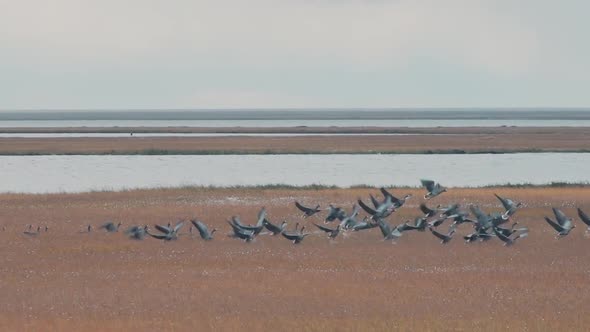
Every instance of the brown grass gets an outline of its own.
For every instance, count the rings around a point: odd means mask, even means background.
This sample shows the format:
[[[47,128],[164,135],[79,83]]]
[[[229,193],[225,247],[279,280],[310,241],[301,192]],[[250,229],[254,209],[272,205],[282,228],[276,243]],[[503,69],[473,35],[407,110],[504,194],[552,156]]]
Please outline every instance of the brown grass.
[[[550,206],[560,206],[573,217],[577,205],[590,211],[590,193],[587,188],[496,188],[492,189],[456,189],[436,199],[432,204],[458,202],[464,205],[477,202],[487,211],[499,211],[499,205],[492,194],[496,192],[527,204],[514,219],[530,228],[530,236],[508,249],[495,240],[483,244],[465,245],[458,237],[443,247],[430,233],[407,233],[395,245],[381,241],[378,229],[352,235],[330,242],[320,233],[309,237],[297,247],[280,237],[260,236],[254,243],[244,243],[224,236],[228,229],[223,220],[233,214],[239,214],[245,222],[252,223],[259,208],[266,205],[272,220],[302,221],[292,203],[296,199],[306,203],[335,203],[349,207],[357,197],[367,197],[370,189],[299,191],[280,190],[170,189],[107,193],[32,195],[1,194],[0,224],[7,229],[0,233],[1,270],[0,287],[0,331],[134,331],[157,330],[161,331],[254,330],[281,331],[502,330],[560,331],[586,330],[590,320],[590,256],[587,249],[590,244],[581,223],[566,239],[556,240],[553,232],[541,218],[551,213]],[[140,242],[128,240],[122,234],[78,233],[88,224],[98,225],[108,219],[122,221],[124,225],[164,223],[197,216],[220,231],[211,243],[184,234],[178,241],[166,243],[151,239]],[[390,219],[393,224],[416,215],[420,192],[413,189],[394,190],[398,194],[413,193],[417,196]],[[24,237],[22,231],[27,223],[49,225],[50,231],[35,238]],[[471,229],[462,225],[458,233],[465,234]]]
[[[456,151],[465,152],[491,152],[590,151],[590,128],[432,128],[428,129],[412,129],[411,131],[424,133],[424,135],[394,136],[351,136],[330,137],[320,136],[298,137],[142,137],[104,138],[0,138],[0,154],[60,154],[151,153],[155,152],[164,153],[320,153],[357,153],[378,152],[401,153],[422,153],[426,152],[445,153]],[[433,135],[446,132],[445,136]],[[395,129],[402,132],[409,129]],[[235,130],[249,132],[248,130]]]

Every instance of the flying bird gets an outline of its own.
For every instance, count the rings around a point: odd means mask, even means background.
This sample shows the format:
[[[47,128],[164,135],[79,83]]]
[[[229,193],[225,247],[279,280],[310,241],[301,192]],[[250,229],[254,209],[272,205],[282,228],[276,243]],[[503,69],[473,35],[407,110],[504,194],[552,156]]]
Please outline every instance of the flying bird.
[[[424,196],[424,199],[431,199],[447,191],[447,188],[444,187],[432,180],[422,179],[421,182],[422,186],[426,188],[427,192]]]
[[[321,211],[320,206],[321,205],[318,205],[314,208],[310,208],[302,205],[298,202],[296,201],[295,203],[296,207],[304,213],[304,218],[306,218],[312,216],[317,213]]]

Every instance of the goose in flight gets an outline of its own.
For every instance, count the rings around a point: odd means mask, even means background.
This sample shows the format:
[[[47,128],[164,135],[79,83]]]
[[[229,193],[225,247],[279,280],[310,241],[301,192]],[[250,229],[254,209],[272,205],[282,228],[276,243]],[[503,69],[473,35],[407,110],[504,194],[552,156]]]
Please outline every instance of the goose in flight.
[[[387,199],[387,197],[391,198],[392,203],[394,207],[394,209],[397,209],[403,206],[408,199],[412,197],[412,195],[410,194],[405,195],[403,198],[399,199],[382,187],[380,190],[383,196]]]
[[[498,226],[494,228],[494,233],[498,232],[502,234],[507,237],[508,237],[515,233],[519,232],[523,233],[524,232],[528,232],[528,228],[527,227],[523,227],[517,228],[516,227],[518,224],[518,222],[514,222],[511,226],[510,228],[503,228]]]
[[[360,222],[353,226],[352,229],[353,231],[357,231],[375,228],[376,227],[378,227],[378,223],[371,221],[368,217],[364,217],[364,219]]]
[[[528,232],[521,232],[516,236],[512,238],[508,235],[501,231],[496,227],[493,228],[495,234],[500,240],[504,242],[504,246],[510,246],[514,244],[517,239],[522,238],[528,236]]]
[[[441,211],[440,217],[444,217],[447,218],[453,216],[459,212],[460,205],[457,203],[455,204],[453,204],[446,207],[443,207],[439,205],[437,208]]]
[[[392,200],[392,196],[386,196],[385,201],[382,203],[375,209],[372,208],[367,205],[360,199],[357,200],[358,204],[364,211],[372,216],[371,219],[375,220],[387,218],[390,215],[395,211],[395,206]],[[355,208],[357,207],[355,204]]]
[[[447,188],[444,187],[432,180],[422,179],[421,178],[421,183],[423,187],[427,190],[427,192],[424,196],[424,199],[428,200],[433,198],[445,192],[447,192]]]
[[[271,235],[277,235],[282,233],[286,227],[287,226],[287,222],[285,221],[282,222],[280,226],[278,226],[265,219],[264,222],[264,226],[270,233],[271,231]]]
[[[264,222],[266,218],[267,213],[265,208],[264,207],[259,211],[258,215],[258,219],[257,222],[255,226],[247,226],[241,223],[240,219],[238,216],[234,216],[231,218],[231,222],[236,226],[241,229],[246,231],[250,231],[254,232],[255,235],[258,235],[264,228]]]
[[[334,205],[330,204],[328,208],[328,214],[325,219],[324,222],[325,223],[333,222],[337,219],[341,221],[345,218],[346,218],[346,212],[340,207],[335,207]]]
[[[486,241],[492,238],[494,234],[488,233],[488,231],[483,229],[476,229],[476,231],[463,237],[466,243],[471,243],[477,241],[475,240]]]
[[[350,229],[359,222],[355,219],[358,215],[359,211],[359,207],[356,203],[353,207],[353,209],[352,213],[341,220],[340,225],[342,229],[346,230]]]
[[[249,242],[253,241],[257,234],[253,231],[243,229],[236,225],[231,221],[228,220],[227,223],[232,227],[233,233],[229,235],[232,237],[241,239],[247,242]]]
[[[295,201],[295,203],[296,207],[304,213],[304,216],[302,217],[306,218],[312,216],[321,211],[320,206],[321,205],[318,205],[314,208],[307,207],[302,205],[297,201]]]
[[[280,234],[288,240],[293,242],[293,244],[298,244],[302,242],[306,236],[307,236],[311,233],[304,233],[305,226],[303,226],[299,231],[295,230],[294,232],[287,232],[285,231]]]
[[[516,203],[510,199],[506,198],[504,198],[496,194],[494,194],[496,198],[500,201],[505,210],[504,215],[506,220],[507,219],[516,213],[517,209],[521,207],[522,203],[521,202],[517,203]]]
[[[455,232],[455,228],[453,227],[451,227],[450,231],[446,234],[439,233],[439,232],[434,229],[434,228],[431,227],[429,228],[433,235],[440,239],[442,244],[446,244],[447,243],[452,239],[453,235]]]
[[[213,234],[218,230],[214,228],[210,232],[207,226],[202,222],[197,220],[191,220],[192,225],[198,230],[200,237],[204,240],[212,240],[213,238]]]
[[[424,217],[427,218],[429,218],[437,214],[436,210],[434,210],[428,207],[425,203],[421,203],[419,207],[420,210],[424,213]]]
[[[403,229],[404,231],[409,230],[416,230],[422,232],[424,232],[426,227],[428,223],[427,222],[426,217],[416,217],[414,220],[413,224],[409,224],[409,220],[404,223],[403,225]]]
[[[393,229],[389,223],[382,219],[379,219],[377,222],[380,229],[382,233],[384,241],[385,240],[394,240],[402,236],[402,234],[399,229],[399,227],[394,228]]]
[[[563,237],[568,235],[571,230],[576,227],[572,224],[572,219],[568,218],[562,211],[556,208],[551,208],[556,218],[556,222],[546,216],[545,218],[546,222],[551,226],[558,232],[557,236],[558,238]]]
[[[340,232],[340,227],[342,226],[338,225],[335,229],[333,229],[326,227],[313,223],[316,227],[322,231],[326,232],[328,234],[328,238],[333,239],[335,239],[338,235]]]
[[[155,228],[163,234],[154,234],[147,231],[147,234],[153,237],[154,238],[167,241],[176,240],[178,237],[178,233],[184,224],[184,221],[179,221],[173,228],[169,223],[168,226],[154,225]]]

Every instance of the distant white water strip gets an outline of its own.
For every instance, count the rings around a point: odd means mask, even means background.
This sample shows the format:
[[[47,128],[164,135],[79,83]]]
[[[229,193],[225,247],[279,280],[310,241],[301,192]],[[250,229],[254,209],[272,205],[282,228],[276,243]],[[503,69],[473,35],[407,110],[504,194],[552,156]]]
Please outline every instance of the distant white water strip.
[[[590,165],[590,153],[519,153],[499,155],[489,154],[465,155],[241,155],[229,155],[103,156],[0,156],[0,192],[48,193],[55,192],[82,192],[96,190],[118,190],[136,188],[173,187],[190,185],[203,186],[250,186],[276,184],[300,186],[313,184],[332,185],[344,187],[360,184],[379,186],[418,186],[420,178],[432,178],[447,186],[480,186],[510,183],[546,184],[552,182],[589,182],[590,178],[587,165]]]

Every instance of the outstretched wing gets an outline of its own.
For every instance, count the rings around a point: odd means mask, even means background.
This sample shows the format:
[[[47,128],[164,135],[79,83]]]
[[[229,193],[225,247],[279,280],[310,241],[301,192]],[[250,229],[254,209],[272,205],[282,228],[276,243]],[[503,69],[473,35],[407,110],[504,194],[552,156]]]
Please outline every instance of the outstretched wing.
[[[391,197],[392,202],[397,202],[400,200],[394,196],[384,188],[382,187],[380,190],[384,197]]]
[[[425,203],[421,203],[419,207],[422,212],[428,217],[434,216],[436,213],[436,211],[431,209],[427,207]]]
[[[165,234],[171,233],[171,229],[165,226],[157,225],[158,224],[154,225],[157,230],[163,233],[167,233]]]
[[[264,220],[266,217],[267,213],[265,208],[264,207],[259,211],[258,216],[257,226],[259,227],[263,225]]]
[[[578,214],[581,220],[589,227],[590,227],[590,217],[583,212],[579,207],[578,209]]]
[[[497,237],[502,241],[506,243],[512,242],[511,241],[508,236],[505,235],[503,231],[502,231],[496,227],[493,227],[493,230]]]
[[[503,198],[498,195],[494,193],[495,197],[500,201],[504,208],[504,209],[508,211],[509,210],[514,206],[514,204],[511,200]]]
[[[334,230],[317,224],[315,223],[313,223],[316,227],[325,232],[330,233],[334,231]]]
[[[370,198],[372,203],[375,208],[377,208],[382,204],[371,194],[370,193]]]
[[[566,224],[571,224],[568,217],[559,209],[557,208],[552,208],[553,211],[557,220],[556,221],[563,227],[567,227]]]
[[[358,203],[363,210],[369,214],[373,215],[377,212],[365,204],[362,200],[358,199]]]
[[[426,188],[429,192],[433,191],[435,187],[435,181],[424,179],[419,180],[421,181],[422,186]]]
[[[174,228],[174,232],[178,232],[183,225],[184,225],[184,221],[181,221],[177,223]]]
[[[442,240],[446,240],[447,236],[443,234],[439,233],[439,232],[432,228],[430,228],[430,232],[431,231],[433,235]]]
[[[311,213],[313,210],[310,208],[306,207],[302,205],[298,202],[296,200],[295,204],[298,209],[305,213]]]
[[[203,238],[207,237],[207,236],[209,233],[208,229],[206,225],[200,221],[191,220],[191,223],[196,227],[199,232],[200,236]]]
[[[551,218],[545,217],[546,222],[550,225],[558,232],[562,232],[563,230],[562,226],[550,219]]]

